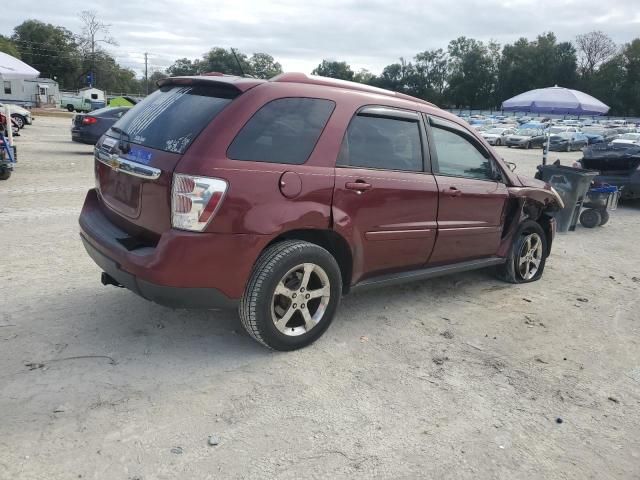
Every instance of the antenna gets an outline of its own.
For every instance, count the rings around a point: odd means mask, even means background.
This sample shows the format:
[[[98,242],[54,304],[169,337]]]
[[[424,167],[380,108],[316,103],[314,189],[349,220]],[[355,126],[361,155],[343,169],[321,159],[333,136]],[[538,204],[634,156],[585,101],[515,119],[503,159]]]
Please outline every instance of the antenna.
[[[245,77],[245,75],[240,61],[233,47],[231,50],[234,56],[237,63],[242,77]]]

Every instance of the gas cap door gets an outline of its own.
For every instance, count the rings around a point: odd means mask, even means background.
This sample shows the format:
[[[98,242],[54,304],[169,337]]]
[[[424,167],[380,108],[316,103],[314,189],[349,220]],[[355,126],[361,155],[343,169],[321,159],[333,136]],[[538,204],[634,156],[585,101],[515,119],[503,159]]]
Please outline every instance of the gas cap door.
[[[294,198],[300,194],[302,189],[301,178],[296,172],[288,171],[283,173],[279,181],[279,187],[281,192],[284,197],[289,198]]]

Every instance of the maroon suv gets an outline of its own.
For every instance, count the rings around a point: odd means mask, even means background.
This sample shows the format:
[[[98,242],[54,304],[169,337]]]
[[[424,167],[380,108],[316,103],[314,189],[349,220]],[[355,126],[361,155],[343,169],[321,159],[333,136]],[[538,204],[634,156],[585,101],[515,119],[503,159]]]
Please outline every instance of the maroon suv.
[[[479,135],[456,117],[422,100],[360,84],[293,73],[267,81],[219,75],[171,78],[159,82],[159,89],[135,107],[104,135],[95,148],[95,188],[88,192],[80,218],[81,238],[88,253],[102,270],[102,283],[126,287],[144,298],[169,306],[210,308],[238,306],[243,326],[257,341],[277,350],[292,350],[312,343],[329,327],[343,293],[494,265],[502,279],[515,283],[533,282],[541,277],[555,232],[554,213],[563,203],[549,185],[516,176]]]

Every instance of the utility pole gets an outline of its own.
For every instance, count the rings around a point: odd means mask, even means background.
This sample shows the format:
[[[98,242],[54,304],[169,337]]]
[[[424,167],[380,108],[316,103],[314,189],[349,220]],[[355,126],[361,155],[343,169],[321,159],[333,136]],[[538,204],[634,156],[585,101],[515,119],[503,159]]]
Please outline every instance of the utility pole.
[[[146,93],[148,96],[149,92],[148,75],[148,53],[146,52],[144,53],[145,63],[145,87]]]

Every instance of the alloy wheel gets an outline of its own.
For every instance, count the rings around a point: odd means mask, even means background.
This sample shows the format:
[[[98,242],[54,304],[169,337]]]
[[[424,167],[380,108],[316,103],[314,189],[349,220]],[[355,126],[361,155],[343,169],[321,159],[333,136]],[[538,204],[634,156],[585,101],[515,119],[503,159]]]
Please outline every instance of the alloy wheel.
[[[521,247],[518,259],[518,272],[523,280],[531,280],[538,272],[543,256],[542,238],[536,233],[531,233],[525,237]]]
[[[303,263],[289,270],[278,283],[273,294],[271,305],[271,318],[278,331],[288,336],[297,336],[307,333],[320,323],[325,313],[331,297],[331,291],[329,277],[322,267],[313,263]]]

